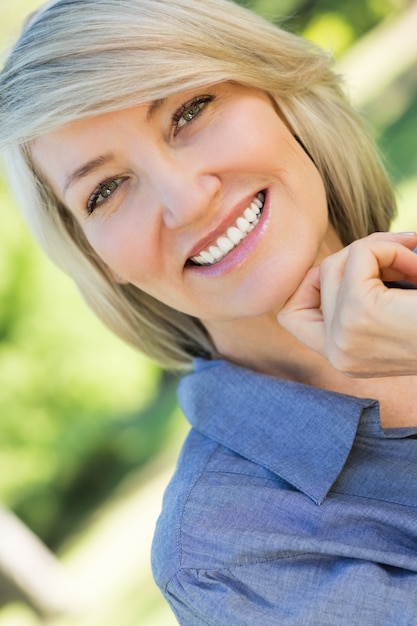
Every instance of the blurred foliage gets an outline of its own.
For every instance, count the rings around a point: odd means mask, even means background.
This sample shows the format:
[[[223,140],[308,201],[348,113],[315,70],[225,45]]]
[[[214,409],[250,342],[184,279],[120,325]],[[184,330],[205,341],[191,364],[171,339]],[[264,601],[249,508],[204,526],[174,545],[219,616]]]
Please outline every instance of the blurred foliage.
[[[415,75],[412,87],[414,97],[410,97],[400,114],[391,125],[382,127],[379,138],[379,143],[383,152],[389,154],[390,160],[392,164],[391,168],[391,176],[397,184],[407,180],[415,176],[417,171],[417,153],[416,149],[417,143],[417,100],[415,92],[416,84],[415,86],[416,78]],[[412,72],[415,73],[415,67]]]
[[[337,56],[344,52],[352,43],[377,25],[383,20],[392,18],[407,7],[407,0],[351,0],[347,2],[339,0],[237,0],[238,3],[254,10],[268,19],[295,33],[301,34],[324,48],[329,48]]]
[[[109,334],[85,307],[72,283],[46,260],[22,224],[4,185],[0,184],[0,213],[2,225],[0,236],[0,499],[8,506],[52,548],[57,548],[68,535],[75,532],[129,471],[147,462],[163,444],[175,415],[175,383],[146,359]],[[1,0],[1,19],[0,46],[4,48],[12,42],[24,17],[44,3],[40,0],[22,0],[7,4]]]
[[[92,317],[69,280],[51,266],[38,249],[22,224],[4,185],[0,185],[0,415],[0,499],[11,508],[49,545],[56,548],[69,536],[81,528],[84,521],[99,504],[109,497],[126,474],[146,464],[171,436],[179,424],[175,404],[175,380],[165,375],[155,366],[113,337]],[[384,21],[388,23],[406,9],[410,2],[403,0],[237,0],[242,4],[331,50],[339,57],[356,41]],[[387,155],[394,180],[399,184],[402,214],[395,226],[402,229],[417,228],[414,206],[417,195],[417,123],[416,81],[413,70],[367,112],[383,149]],[[10,42],[24,16],[41,4],[41,0],[1,1],[0,47]],[[131,617],[120,624],[136,623],[136,604],[128,609]],[[405,94],[400,106],[393,106],[398,100],[399,93]]]
[[[0,200],[2,228],[0,234],[0,407],[1,422],[0,493],[2,499],[50,545],[56,545],[67,533],[80,515],[90,512],[100,497],[104,497],[125,471],[147,460],[163,441],[164,425],[174,408],[172,390],[158,368],[111,336],[86,309],[72,284],[43,258],[11,207],[4,190],[0,189]],[[150,417],[148,406],[154,406],[154,413]]]

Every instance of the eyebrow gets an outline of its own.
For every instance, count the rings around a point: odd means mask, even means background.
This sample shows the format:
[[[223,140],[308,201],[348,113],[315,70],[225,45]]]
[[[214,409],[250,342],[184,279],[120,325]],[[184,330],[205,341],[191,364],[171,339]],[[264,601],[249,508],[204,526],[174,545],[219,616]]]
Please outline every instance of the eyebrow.
[[[150,121],[156,112],[165,104],[167,99],[165,98],[161,98],[163,99],[157,99],[151,102],[148,109],[146,116],[147,121]]]
[[[114,155],[110,153],[109,154],[103,155],[89,161],[78,168],[66,177],[63,188],[63,195],[65,195],[69,187],[79,180],[85,177],[93,172],[103,165],[107,164],[114,159]],[[148,123],[156,113],[165,103],[167,99],[163,98],[161,99],[156,99],[150,103],[146,116]]]
[[[78,168],[66,177],[63,188],[64,197],[69,187],[79,180],[85,177],[93,172],[102,166],[109,163],[110,161],[114,160],[114,155],[110,153],[98,157],[89,161]]]

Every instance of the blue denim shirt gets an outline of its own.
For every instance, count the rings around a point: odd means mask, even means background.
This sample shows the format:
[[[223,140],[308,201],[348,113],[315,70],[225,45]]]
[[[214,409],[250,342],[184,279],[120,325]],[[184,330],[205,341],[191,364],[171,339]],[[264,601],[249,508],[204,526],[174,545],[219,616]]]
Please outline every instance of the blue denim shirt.
[[[223,361],[198,362],[195,371],[184,378],[179,387],[179,401],[192,427],[182,451],[174,477],[168,487],[153,543],[152,560],[155,579],[182,626],[275,626],[279,625],[316,626],[417,626],[417,428],[381,430],[378,402],[337,394],[247,371]]]

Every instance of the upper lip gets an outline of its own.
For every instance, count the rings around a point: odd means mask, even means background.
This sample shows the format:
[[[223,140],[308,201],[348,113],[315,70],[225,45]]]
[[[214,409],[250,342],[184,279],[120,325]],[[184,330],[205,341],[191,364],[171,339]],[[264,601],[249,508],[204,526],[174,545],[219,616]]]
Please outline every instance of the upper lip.
[[[259,189],[238,203],[228,215],[222,219],[220,223],[196,243],[188,254],[188,259],[198,255],[202,251],[206,249],[209,244],[213,244],[220,236],[226,232],[229,227],[234,225],[238,217],[243,214],[246,208],[250,207],[253,200],[260,191]]]

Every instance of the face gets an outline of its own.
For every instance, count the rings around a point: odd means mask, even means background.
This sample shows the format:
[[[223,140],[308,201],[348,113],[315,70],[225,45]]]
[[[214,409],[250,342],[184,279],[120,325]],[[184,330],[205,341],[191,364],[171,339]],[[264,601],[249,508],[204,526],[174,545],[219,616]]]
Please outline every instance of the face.
[[[36,140],[32,151],[35,162],[58,196],[76,217],[92,247],[114,273],[172,307],[198,318],[207,324],[259,316],[278,309],[295,290],[308,268],[328,253],[328,219],[324,186],[317,169],[292,134],[265,93],[228,82],[173,95],[164,100],[75,122]]]

